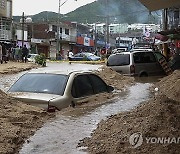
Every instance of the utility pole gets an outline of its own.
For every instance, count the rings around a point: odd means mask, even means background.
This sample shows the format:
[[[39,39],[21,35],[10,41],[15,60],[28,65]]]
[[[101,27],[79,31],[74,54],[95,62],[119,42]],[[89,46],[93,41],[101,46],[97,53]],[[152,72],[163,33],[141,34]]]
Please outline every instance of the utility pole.
[[[167,8],[163,10],[163,31],[166,31],[168,28],[168,24],[166,23],[168,23],[167,10],[168,12]],[[166,58],[167,56],[168,47],[167,43],[164,43],[163,46],[163,54]]]
[[[106,7],[105,7],[107,11],[106,20],[106,48],[108,44],[109,46],[109,0],[106,0]]]
[[[58,19],[57,32],[57,42],[56,53],[58,56],[60,49],[60,10],[61,4],[61,0],[59,0],[59,4],[58,13]]]
[[[24,13],[23,11],[22,18],[22,48],[24,45],[24,31],[25,19]]]

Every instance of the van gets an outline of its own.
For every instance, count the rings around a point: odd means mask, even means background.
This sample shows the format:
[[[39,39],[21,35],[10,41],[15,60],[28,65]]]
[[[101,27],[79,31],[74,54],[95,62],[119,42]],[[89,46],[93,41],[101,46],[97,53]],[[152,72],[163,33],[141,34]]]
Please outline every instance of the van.
[[[135,49],[137,50],[133,50],[130,52],[124,52],[110,55],[107,61],[107,66],[118,72],[126,75],[135,76],[140,76],[140,77],[144,76],[161,75],[165,75],[165,73],[158,60],[164,56],[159,52],[155,52],[151,50],[149,50],[143,49],[145,50],[139,49]]]

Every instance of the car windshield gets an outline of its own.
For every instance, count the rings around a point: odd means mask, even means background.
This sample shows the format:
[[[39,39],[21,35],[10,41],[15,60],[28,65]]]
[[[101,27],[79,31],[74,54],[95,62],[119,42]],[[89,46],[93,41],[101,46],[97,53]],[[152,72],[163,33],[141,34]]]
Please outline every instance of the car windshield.
[[[34,73],[28,73],[24,75],[10,88],[9,92],[23,92],[40,93],[44,93],[60,95],[62,96],[64,93],[65,87],[69,76],[67,75],[58,74]]]
[[[108,66],[118,66],[129,65],[130,63],[130,55],[128,54],[115,54],[117,55],[113,55],[108,58]]]

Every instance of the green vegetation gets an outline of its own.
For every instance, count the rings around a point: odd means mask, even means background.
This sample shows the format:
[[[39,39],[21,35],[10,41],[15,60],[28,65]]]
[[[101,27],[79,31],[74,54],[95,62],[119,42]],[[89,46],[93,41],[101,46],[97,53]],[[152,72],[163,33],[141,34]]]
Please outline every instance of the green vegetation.
[[[46,66],[46,58],[45,54],[41,53],[41,54],[36,56],[35,59],[35,63],[39,64],[43,66]]]

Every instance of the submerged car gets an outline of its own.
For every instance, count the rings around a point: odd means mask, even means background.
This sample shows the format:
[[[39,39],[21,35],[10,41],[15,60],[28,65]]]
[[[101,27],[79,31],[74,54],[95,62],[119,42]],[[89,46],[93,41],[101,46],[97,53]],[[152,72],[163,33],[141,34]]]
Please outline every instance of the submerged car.
[[[28,104],[41,107],[48,111],[53,111],[68,107],[70,105],[75,106],[79,101],[83,103],[83,100],[88,98],[88,96],[104,92],[111,92],[113,89],[113,87],[107,85],[100,77],[95,74],[91,72],[83,72],[81,71],[77,72],[63,73],[50,71],[52,72],[31,72],[27,73],[21,77],[12,86],[9,90],[8,92],[11,96],[23,101],[24,102]]]
[[[164,56],[159,52],[154,52],[153,50],[149,49],[135,49],[128,52],[120,53],[116,54],[112,54],[108,59],[107,62],[107,66],[120,73],[127,75],[134,76],[138,76],[142,77],[144,76],[161,75],[165,75],[165,73],[162,67],[159,62],[159,58],[160,59]]]
[[[92,53],[86,52],[80,52],[82,53],[78,53],[71,57],[69,57],[69,60],[72,61],[96,61],[101,60],[101,57],[97,56]]]

